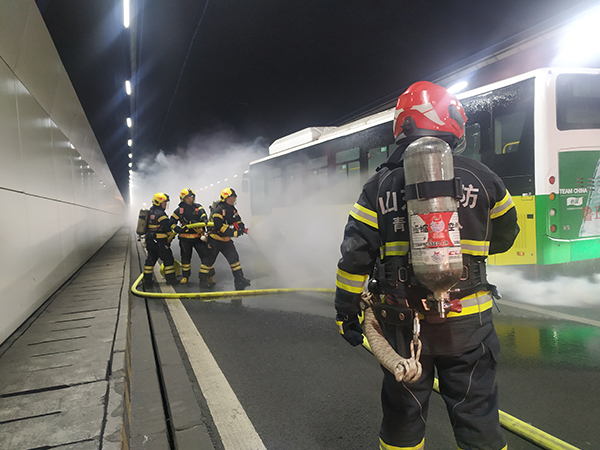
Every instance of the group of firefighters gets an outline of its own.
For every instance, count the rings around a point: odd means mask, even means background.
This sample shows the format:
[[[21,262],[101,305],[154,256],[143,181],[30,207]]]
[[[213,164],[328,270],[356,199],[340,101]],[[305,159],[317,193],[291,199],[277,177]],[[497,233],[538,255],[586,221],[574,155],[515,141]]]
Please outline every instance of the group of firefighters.
[[[196,197],[191,188],[185,188],[180,193],[180,202],[169,218],[166,211],[170,197],[162,192],[156,193],[152,200],[152,206],[148,212],[145,234],[145,243],[148,255],[144,267],[143,285],[146,290],[153,286],[153,269],[158,259],[161,259],[164,265],[164,274],[167,285],[186,284],[190,281],[192,252],[195,250],[201,261],[199,273],[199,287],[205,289],[213,288],[215,284],[214,277],[215,273],[214,264],[219,253],[222,253],[229,263],[233,274],[235,289],[242,290],[250,285],[250,281],[244,277],[239,257],[232,238],[241,236],[248,232],[235,206],[237,195],[234,189],[226,188],[221,191],[220,200],[212,209],[210,219],[201,204],[195,202]],[[178,234],[181,256],[181,279],[177,280],[175,261],[170,245],[172,233]],[[213,226],[207,226],[212,220]]]

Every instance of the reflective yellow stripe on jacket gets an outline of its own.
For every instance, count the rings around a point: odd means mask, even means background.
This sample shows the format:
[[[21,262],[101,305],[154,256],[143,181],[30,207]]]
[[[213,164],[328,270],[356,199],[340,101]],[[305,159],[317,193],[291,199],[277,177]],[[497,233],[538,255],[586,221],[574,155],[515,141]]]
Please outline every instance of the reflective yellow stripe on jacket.
[[[462,305],[462,311],[459,313],[450,311],[447,315],[448,318],[465,316],[475,314],[491,309],[493,305],[493,299],[489,291],[480,291],[476,293],[465,297],[460,300]]]
[[[367,275],[359,275],[351,274],[342,270],[338,268],[337,272],[336,281],[336,286],[344,290],[354,294],[361,294],[363,291],[363,287],[365,282],[368,277]]]
[[[351,211],[350,210],[350,215],[357,220],[370,226],[376,229],[378,229],[377,213],[366,208],[362,206],[357,203],[355,203]]]
[[[481,241],[461,239],[461,245],[462,253],[474,256],[488,256],[490,243],[489,241]]]
[[[507,189],[504,198],[500,201],[494,204],[494,205],[490,212],[490,219],[494,219],[505,214],[509,210],[514,207],[515,207],[514,203],[510,194]]]
[[[380,254],[382,259],[387,256],[403,256],[407,254],[409,249],[409,241],[393,241],[391,242],[386,242],[384,247],[380,247]]]

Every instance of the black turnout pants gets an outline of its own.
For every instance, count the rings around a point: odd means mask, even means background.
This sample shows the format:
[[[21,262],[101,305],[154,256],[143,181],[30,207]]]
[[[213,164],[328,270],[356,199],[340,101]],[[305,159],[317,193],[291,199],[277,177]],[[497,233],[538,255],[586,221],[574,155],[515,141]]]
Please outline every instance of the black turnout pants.
[[[152,285],[153,275],[152,275],[154,266],[159,258],[162,260],[165,267],[164,272],[168,283],[174,283],[176,279],[174,263],[174,258],[167,238],[162,238],[158,239],[154,238],[146,238],[146,247],[148,254],[144,267],[144,283]]]
[[[232,240],[228,241],[220,241],[210,237],[209,242],[210,249],[202,265],[206,267],[207,275],[208,277],[214,273],[214,264],[219,253],[222,253],[230,265],[233,274],[235,279],[243,277],[243,273],[239,259],[239,255]]]
[[[152,268],[160,257],[165,266],[172,266],[174,263],[174,258],[169,244],[167,239],[146,239],[146,246],[148,253],[147,260],[146,258],[145,266],[152,266]]]
[[[201,261],[204,263],[207,256],[207,244],[198,238],[191,239],[185,238],[179,238],[179,242],[181,257],[182,276],[185,278],[190,278],[191,272],[191,261],[194,248]]]
[[[397,382],[392,374],[386,369],[382,367],[384,375],[381,397],[384,416],[380,431],[380,439],[389,446],[411,449],[421,449],[423,445],[429,402],[434,380],[434,368],[437,369],[440,392],[445,403],[459,449],[478,450],[500,450],[506,448],[506,442],[499,425],[498,406],[498,390],[495,378],[495,374],[500,347],[498,337],[492,324],[490,331],[480,343],[470,350],[454,355],[420,355],[423,371],[420,379],[413,383]],[[412,335],[411,327],[399,327],[384,325],[386,337],[392,346],[397,349],[397,342],[402,339],[406,342],[401,347],[407,348]],[[409,357],[401,351],[401,356]]]

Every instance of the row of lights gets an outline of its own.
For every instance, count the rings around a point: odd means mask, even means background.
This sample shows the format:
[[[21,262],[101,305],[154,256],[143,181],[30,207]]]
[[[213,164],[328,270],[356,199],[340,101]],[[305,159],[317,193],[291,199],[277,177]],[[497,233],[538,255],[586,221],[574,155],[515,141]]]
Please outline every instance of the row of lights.
[[[125,28],[129,28],[130,24],[130,0],[123,0],[123,23]],[[131,152],[127,154],[129,159],[128,165],[129,169],[129,185],[131,190],[132,182],[132,159],[133,155]],[[125,80],[125,90],[127,95],[130,96],[132,95],[132,88],[130,80]],[[132,128],[133,124],[131,117],[126,117],[126,124],[128,128]],[[133,141],[130,137],[127,142],[128,147],[133,147]]]
[[[215,182],[217,183],[213,183],[209,185],[207,185],[203,188],[200,188],[199,191],[201,191],[210,187],[212,187],[216,184],[220,184],[222,182],[220,181]],[[226,179],[222,180],[224,184],[224,182],[228,181],[228,178],[224,178]],[[232,177],[235,178],[239,176],[236,174]]]

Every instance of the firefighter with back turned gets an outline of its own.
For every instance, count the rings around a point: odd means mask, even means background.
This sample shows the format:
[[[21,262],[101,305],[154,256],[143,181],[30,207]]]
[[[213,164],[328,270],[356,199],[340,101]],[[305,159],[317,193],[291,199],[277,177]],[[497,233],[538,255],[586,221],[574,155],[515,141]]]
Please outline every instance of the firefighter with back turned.
[[[415,337],[414,323],[420,323],[422,375],[417,379],[399,381],[385,368],[381,397],[383,416],[380,432],[380,449],[423,449],[429,398],[433,387],[435,369],[438,373],[440,394],[445,402],[459,449],[501,450],[508,447],[499,425],[498,392],[495,376],[500,346],[492,319],[493,296],[498,292],[486,279],[486,259],[487,255],[505,252],[511,247],[519,231],[516,212],[510,195],[500,178],[482,163],[459,155],[465,147],[465,126],[467,118],[459,101],[444,88],[428,82],[418,82],[409,87],[398,99],[393,126],[397,149],[367,182],[351,212],[345,228],[337,274],[335,303],[338,331],[353,347],[363,342],[362,328],[359,321],[361,294],[369,276],[382,306],[394,314],[376,315],[386,340],[401,357],[410,358],[409,348]],[[442,314],[428,305],[432,292],[421,284],[411,268],[410,223],[407,201],[420,197],[411,186],[406,187],[403,155],[408,146],[419,146],[426,142],[441,143],[453,151],[454,176],[459,179],[450,195],[457,199],[463,272],[459,282],[451,288]],[[427,188],[436,196],[436,189],[448,189],[451,184],[431,183]]]
[[[170,246],[168,235],[173,225],[165,211],[170,200],[167,194],[160,192],[154,195],[152,201],[152,206],[149,211],[147,229],[145,241],[148,254],[144,267],[143,283],[145,288],[150,288],[153,284],[153,268],[159,258],[163,261],[164,267],[164,273],[167,284],[173,285],[177,284],[176,272],[174,258]]]

